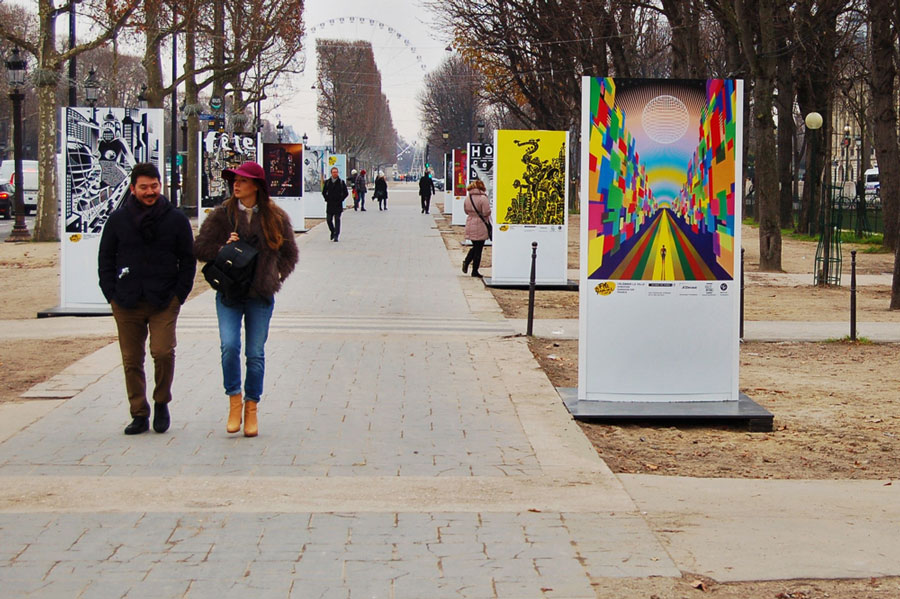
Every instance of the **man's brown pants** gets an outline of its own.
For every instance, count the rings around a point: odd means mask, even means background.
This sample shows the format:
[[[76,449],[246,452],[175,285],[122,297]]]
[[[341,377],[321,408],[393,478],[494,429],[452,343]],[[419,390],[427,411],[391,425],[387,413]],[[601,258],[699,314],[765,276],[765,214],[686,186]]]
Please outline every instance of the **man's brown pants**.
[[[111,302],[112,311],[117,325],[119,343],[122,356],[126,388],[132,418],[148,418],[150,414],[150,407],[147,401],[144,365],[146,340],[149,332],[150,342],[150,353],[154,362],[154,373],[155,385],[152,399],[157,403],[167,403],[171,401],[171,387],[174,376],[176,337],[176,322],[181,307],[178,298],[174,297],[168,307],[161,309],[141,301],[136,308],[128,309]]]

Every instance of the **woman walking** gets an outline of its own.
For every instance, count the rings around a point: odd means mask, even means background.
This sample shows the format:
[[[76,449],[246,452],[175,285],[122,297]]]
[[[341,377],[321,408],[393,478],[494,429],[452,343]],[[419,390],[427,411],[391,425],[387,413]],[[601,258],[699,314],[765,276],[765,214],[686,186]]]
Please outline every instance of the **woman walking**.
[[[240,431],[243,413],[244,436],[251,437],[258,435],[257,407],[263,393],[264,361],[264,347],[274,306],[274,296],[293,269],[298,259],[298,252],[289,216],[270,199],[263,168],[255,162],[245,162],[235,169],[224,170],[221,176],[232,185],[232,195],[206,218],[195,240],[194,253],[199,261],[214,261],[222,246],[241,240],[251,244],[258,252],[256,266],[247,297],[227,297],[219,290],[215,296],[221,347],[221,359],[224,387],[230,403],[226,431],[232,433]],[[241,339],[242,322],[245,329],[246,378],[242,390]]]
[[[472,277],[482,277],[479,271],[485,241],[491,237],[489,226],[491,215],[491,205],[486,192],[486,187],[482,181],[476,179],[468,185],[468,197],[464,205],[466,215],[465,238],[471,240],[472,245],[463,262],[462,269],[463,273],[467,273],[469,265],[472,265]]]
[[[379,202],[379,210],[387,210],[387,202],[388,196],[387,185],[383,171],[379,171],[375,180],[373,196]]]

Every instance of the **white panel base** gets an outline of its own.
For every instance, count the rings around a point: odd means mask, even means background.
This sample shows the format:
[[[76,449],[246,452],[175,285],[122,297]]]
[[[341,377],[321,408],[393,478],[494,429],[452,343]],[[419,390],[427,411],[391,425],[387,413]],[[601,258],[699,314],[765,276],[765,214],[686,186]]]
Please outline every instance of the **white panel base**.
[[[297,232],[306,230],[305,225],[305,221],[304,202],[303,198],[279,197],[274,199],[275,203],[285,211],[290,219],[294,231]]]
[[[528,284],[530,280],[532,248],[532,242],[537,242],[536,279],[537,284],[568,284],[567,269],[567,256],[568,250],[567,227],[556,225],[509,225],[505,232],[494,224],[493,235],[492,264],[492,282],[498,284]]]
[[[464,226],[466,222],[465,204],[467,195],[461,197],[457,196],[453,198],[452,205],[452,220],[451,224],[455,226]]]

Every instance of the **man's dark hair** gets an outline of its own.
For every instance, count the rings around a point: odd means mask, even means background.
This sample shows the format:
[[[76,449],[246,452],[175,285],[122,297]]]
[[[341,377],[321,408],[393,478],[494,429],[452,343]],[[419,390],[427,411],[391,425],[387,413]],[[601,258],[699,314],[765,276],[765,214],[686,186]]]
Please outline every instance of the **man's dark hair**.
[[[147,162],[148,163],[139,163],[135,164],[131,171],[130,178],[130,184],[135,185],[138,177],[143,176],[160,180],[161,178],[160,172],[155,164]]]

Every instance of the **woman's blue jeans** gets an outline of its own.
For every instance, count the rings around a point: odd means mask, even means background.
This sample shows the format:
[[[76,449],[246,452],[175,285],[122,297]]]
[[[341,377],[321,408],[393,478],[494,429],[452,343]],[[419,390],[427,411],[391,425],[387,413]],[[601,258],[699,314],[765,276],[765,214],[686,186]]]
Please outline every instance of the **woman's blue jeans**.
[[[274,308],[274,299],[269,302],[254,297],[243,300],[226,300],[221,292],[216,293],[216,306],[221,346],[221,359],[225,392],[229,395],[236,395],[241,393],[242,370],[241,365],[241,330],[243,321],[245,332],[246,379],[244,386],[244,400],[259,401],[262,395],[265,364],[264,346],[268,335],[269,324]]]

